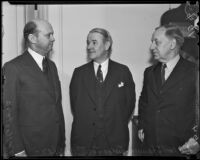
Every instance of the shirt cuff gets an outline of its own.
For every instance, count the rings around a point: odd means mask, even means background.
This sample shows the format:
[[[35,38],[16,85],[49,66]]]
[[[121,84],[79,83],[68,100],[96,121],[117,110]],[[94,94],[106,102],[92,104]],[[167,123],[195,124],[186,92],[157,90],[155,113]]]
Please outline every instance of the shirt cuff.
[[[25,153],[25,150],[24,150],[20,152],[15,154],[15,156],[22,155],[20,154]]]

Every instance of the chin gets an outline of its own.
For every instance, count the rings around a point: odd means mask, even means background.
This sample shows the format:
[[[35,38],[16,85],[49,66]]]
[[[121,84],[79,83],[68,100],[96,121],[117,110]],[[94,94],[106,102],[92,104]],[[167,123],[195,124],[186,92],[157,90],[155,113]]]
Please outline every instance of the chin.
[[[93,53],[89,53],[88,56],[88,58],[93,59],[97,58],[96,57]]]
[[[154,59],[157,60],[159,59],[159,56],[157,55],[153,55]]]

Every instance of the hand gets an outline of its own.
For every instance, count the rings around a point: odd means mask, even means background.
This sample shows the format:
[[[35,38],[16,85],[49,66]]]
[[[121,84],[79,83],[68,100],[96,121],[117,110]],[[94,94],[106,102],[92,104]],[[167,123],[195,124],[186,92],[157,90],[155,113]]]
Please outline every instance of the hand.
[[[128,151],[124,151],[126,152],[123,152],[123,156],[128,156]]]
[[[58,155],[61,157],[65,156],[65,153],[63,152]]]
[[[23,151],[14,155],[16,156],[14,157],[27,157],[27,155],[25,151]]]
[[[193,138],[190,138],[186,143],[178,148],[181,153],[184,154],[190,155],[191,154],[195,154],[199,152],[200,150],[200,146],[197,141]]]
[[[138,130],[138,136],[141,141],[142,143],[144,139],[144,134],[143,129],[139,129],[141,130]]]

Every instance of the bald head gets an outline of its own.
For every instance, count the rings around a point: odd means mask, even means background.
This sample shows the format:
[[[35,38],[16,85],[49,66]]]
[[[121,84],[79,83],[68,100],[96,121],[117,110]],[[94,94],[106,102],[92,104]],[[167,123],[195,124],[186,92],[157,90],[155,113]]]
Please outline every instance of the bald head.
[[[39,29],[43,26],[51,26],[51,25],[48,21],[41,19],[34,19],[30,21],[25,25],[23,33],[26,45],[27,44],[29,44],[29,40],[28,38],[29,34],[35,34],[37,35],[39,31]]]
[[[53,43],[55,40],[53,36],[54,32],[52,27],[50,23],[48,21],[40,19],[33,19],[25,25],[24,30],[24,37],[26,44],[27,47],[29,47],[36,52],[40,54],[45,56],[52,50],[53,44]]]

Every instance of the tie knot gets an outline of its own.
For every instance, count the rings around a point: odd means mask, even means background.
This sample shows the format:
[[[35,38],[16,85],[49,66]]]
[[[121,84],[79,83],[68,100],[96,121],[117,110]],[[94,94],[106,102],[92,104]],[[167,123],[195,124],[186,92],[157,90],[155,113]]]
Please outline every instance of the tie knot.
[[[99,65],[98,70],[101,70],[101,65]]]
[[[162,65],[163,70],[164,69],[168,66],[164,63]]]

